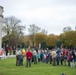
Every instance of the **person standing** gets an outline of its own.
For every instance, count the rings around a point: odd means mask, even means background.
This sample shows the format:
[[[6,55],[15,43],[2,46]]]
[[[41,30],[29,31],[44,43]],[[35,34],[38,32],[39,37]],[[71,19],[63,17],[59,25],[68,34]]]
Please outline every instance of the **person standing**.
[[[70,66],[70,60],[71,58],[69,52],[67,58],[68,62],[68,66]]]
[[[75,67],[75,61],[74,63],[75,58],[75,54],[74,50],[72,50],[71,55],[71,67]]]
[[[9,48],[10,55],[12,55],[12,47]]]
[[[34,62],[34,64],[37,64],[37,54],[35,49],[33,52]]]
[[[20,62],[21,52],[17,47],[16,52],[16,66],[20,66],[21,65]]]
[[[26,67],[29,67],[27,66],[31,67],[31,65],[32,53],[29,48],[28,51],[26,53]]]
[[[16,53],[16,47],[14,45],[13,50],[13,55],[17,54]]]
[[[56,53],[56,60],[58,66],[59,64],[60,58],[60,54],[58,53]]]
[[[52,65],[55,66],[56,64],[56,51],[52,51]]]
[[[8,55],[8,46],[7,44],[5,48],[6,54],[7,57]]]
[[[38,52],[37,57],[39,63],[40,61],[40,51],[38,49]]]
[[[63,65],[64,57],[62,52],[60,55],[60,61],[61,65]]]
[[[25,54],[25,49],[22,49],[20,60],[20,64],[23,65],[24,58]]]
[[[50,64],[52,64],[52,51],[50,51],[49,56]]]
[[[49,53],[47,51],[46,56],[46,64],[48,64],[49,58]]]

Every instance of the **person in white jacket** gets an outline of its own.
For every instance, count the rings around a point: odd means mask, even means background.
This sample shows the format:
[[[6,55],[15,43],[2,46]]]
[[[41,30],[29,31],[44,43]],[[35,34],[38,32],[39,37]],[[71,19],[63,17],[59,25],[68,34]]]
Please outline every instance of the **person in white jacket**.
[[[37,53],[35,49],[33,52],[34,64],[37,64]]]

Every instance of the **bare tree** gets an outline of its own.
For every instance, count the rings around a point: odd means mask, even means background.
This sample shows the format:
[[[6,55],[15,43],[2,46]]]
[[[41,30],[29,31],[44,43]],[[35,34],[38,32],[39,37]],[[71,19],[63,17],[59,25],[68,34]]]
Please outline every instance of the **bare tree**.
[[[39,32],[41,28],[37,26],[34,24],[31,25],[30,24],[28,30],[31,35],[35,35],[34,34]]]
[[[63,32],[67,32],[72,30],[71,27],[64,27],[63,30]]]
[[[29,36],[31,40],[33,46],[34,48],[34,35],[40,31],[42,29],[34,24],[31,25],[30,24],[28,30],[30,35],[31,36]]]
[[[13,16],[9,17],[4,18],[3,23],[3,27],[2,28],[3,32],[7,34],[7,35],[12,34],[13,34],[19,33],[19,30],[22,34],[22,30],[25,29],[25,26],[20,25],[21,21]]]
[[[43,29],[42,28],[41,33],[47,34],[49,32],[47,30]]]
[[[26,27],[20,24],[21,23],[20,19],[18,19],[13,16],[9,17],[4,18],[3,22],[3,26],[2,29],[3,33],[5,33],[7,37],[8,35],[8,44],[13,45],[17,45],[18,44],[20,40],[19,41],[19,37],[23,35],[23,31],[25,28]],[[6,37],[6,39],[7,39],[7,38]],[[5,41],[6,41],[6,40],[5,39]]]

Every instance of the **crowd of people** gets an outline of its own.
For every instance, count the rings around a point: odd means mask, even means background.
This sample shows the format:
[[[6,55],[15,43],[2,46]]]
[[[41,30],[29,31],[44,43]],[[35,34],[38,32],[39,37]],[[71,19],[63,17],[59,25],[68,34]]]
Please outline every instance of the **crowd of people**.
[[[25,56],[26,57],[26,67],[28,67],[28,66],[31,67],[31,62],[35,64],[42,62],[43,63],[46,62],[47,65],[49,63],[52,64],[53,66],[56,66],[56,65],[64,65],[64,66],[67,66],[67,65],[72,67],[75,67],[75,62],[76,62],[76,51],[75,50],[69,50],[65,48],[60,49],[60,48],[54,49],[53,50],[42,50],[43,49],[35,50],[33,49],[32,51],[31,49],[27,49],[26,53],[24,53],[23,52],[21,53],[21,52],[19,54],[17,54],[17,56],[22,57],[23,55],[22,62],[23,62]],[[19,51],[20,51],[20,50]],[[22,53],[23,53],[23,54]],[[20,59],[21,59],[21,58]],[[21,61],[20,62],[21,62]]]
[[[16,55],[16,47],[15,46],[13,47],[10,46],[10,48],[7,44],[6,46],[1,49],[3,50],[0,50],[0,56],[1,58],[0,59],[4,60],[2,59],[8,59],[6,58],[10,55]]]
[[[38,56],[38,60],[41,60],[43,64],[45,61],[47,65],[49,61],[51,65],[52,63],[53,66],[58,65],[62,65],[66,66],[68,61],[68,66],[75,67],[76,54],[75,50],[73,50],[69,51],[69,50],[64,48],[62,49],[57,48],[59,49],[48,50],[44,50],[38,51],[37,58]],[[39,55],[40,53],[40,57]],[[34,55],[34,54],[33,53],[33,55]]]
[[[11,47],[10,46],[8,50],[8,45],[4,48],[6,49],[2,49],[1,54],[3,54],[4,57],[4,55],[7,56],[9,55],[7,54],[12,55],[10,54],[15,55],[16,55],[16,66],[24,65],[23,64],[24,61],[22,60],[25,60],[24,57],[26,58],[26,67],[29,67],[27,66],[31,67],[31,62],[35,64],[42,62],[43,64],[45,62],[47,65],[49,63],[53,65],[54,66],[58,65],[62,65],[67,66],[67,65],[73,67],[75,67],[76,57],[76,50],[72,49],[72,50],[64,48],[58,48],[50,50],[48,49],[44,49],[46,50],[40,49],[36,50],[34,49],[28,48],[25,50],[26,49],[22,49],[14,47],[13,48]]]

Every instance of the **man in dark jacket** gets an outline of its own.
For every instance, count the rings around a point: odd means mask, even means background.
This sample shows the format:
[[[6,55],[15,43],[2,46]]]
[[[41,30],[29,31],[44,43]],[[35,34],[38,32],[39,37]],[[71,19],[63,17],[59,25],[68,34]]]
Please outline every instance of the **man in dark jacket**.
[[[29,49],[26,53],[26,67],[29,67],[27,66],[31,67],[31,65],[32,53]]]
[[[7,57],[8,55],[8,49],[9,49],[7,44],[5,48],[6,54]]]

